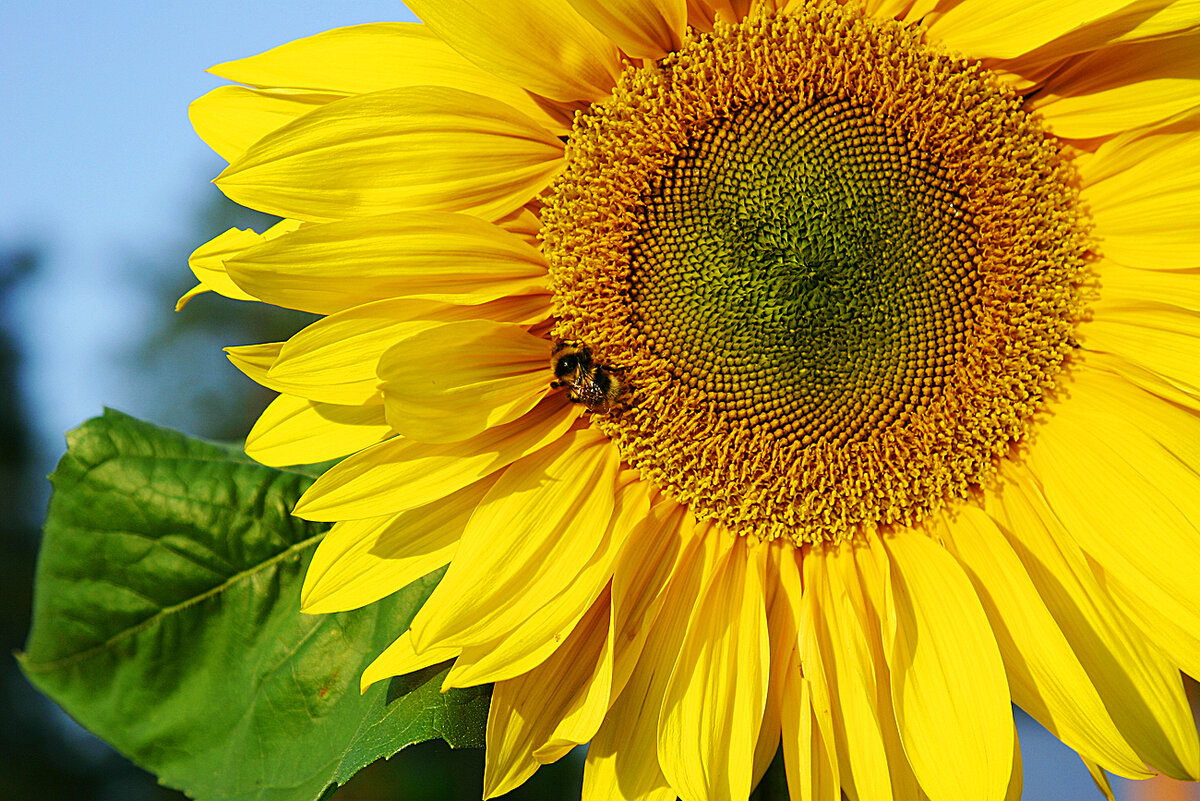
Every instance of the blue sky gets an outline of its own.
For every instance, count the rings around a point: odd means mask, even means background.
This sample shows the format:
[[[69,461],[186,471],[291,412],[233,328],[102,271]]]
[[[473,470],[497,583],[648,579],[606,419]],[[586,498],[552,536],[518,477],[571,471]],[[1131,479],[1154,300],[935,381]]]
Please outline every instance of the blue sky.
[[[250,55],[287,41],[335,27],[366,22],[413,19],[400,3],[365,0],[354,3],[207,0],[200,2],[151,3],[128,0],[12,2],[0,8],[0,154],[0,249],[31,243],[48,247],[48,261],[17,309],[25,326],[35,424],[51,448],[61,449],[61,433],[110,405],[137,415],[142,401],[112,361],[122,345],[135,338],[139,320],[150,313],[129,263],[138,249],[185,235],[222,164],[191,131],[187,116],[188,102],[222,83],[203,71],[213,64]],[[1027,801],[1099,798],[1080,761],[1038,727],[1022,728]]]

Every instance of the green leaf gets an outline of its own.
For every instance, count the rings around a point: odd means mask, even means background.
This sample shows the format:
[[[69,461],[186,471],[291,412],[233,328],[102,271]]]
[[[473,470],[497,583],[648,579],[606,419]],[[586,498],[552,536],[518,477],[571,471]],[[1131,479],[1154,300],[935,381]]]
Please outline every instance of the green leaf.
[[[360,696],[360,671],[403,630],[441,577],[436,573],[365,609],[322,616],[301,615],[298,597],[304,573],[325,527],[291,517],[288,512],[313,478],[304,471],[267,469],[230,447],[197,441],[111,411],[67,435],[69,448],[52,477],[54,488],[38,566],[31,635],[20,663],[28,678],[87,728],[174,787],[198,799],[309,801],[371,762],[416,742],[440,736],[453,746],[481,746],[489,699],[486,688],[439,693],[445,665],[375,686]]]

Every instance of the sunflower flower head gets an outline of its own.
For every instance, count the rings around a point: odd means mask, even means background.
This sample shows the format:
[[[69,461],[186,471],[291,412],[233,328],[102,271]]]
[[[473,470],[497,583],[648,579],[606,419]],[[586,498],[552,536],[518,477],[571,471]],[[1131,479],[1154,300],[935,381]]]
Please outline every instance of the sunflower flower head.
[[[499,795],[586,742],[585,799],[745,799],[780,746],[795,799],[1002,799],[1020,793],[1020,765],[1010,704],[1015,702],[1078,753],[1095,776],[1200,778],[1200,749],[1180,674],[1200,675],[1200,146],[1200,12],[1173,0],[1085,2],[594,0],[412,0],[421,23],[342,28],[213,70],[237,82],[194,103],[196,129],[230,164],[216,182],[232,199],[285,218],[268,232],[229,231],[192,255],[198,288],[324,315],[286,342],[229,349],[235,365],[280,394],[249,435],[247,452],[278,466],[341,458],[302,498],[297,515],[335,522],[312,560],[301,600],[308,613],[358,608],[449,564],[427,605],[365,672],[363,685],[452,659],[447,687],[493,683],[484,794]]]

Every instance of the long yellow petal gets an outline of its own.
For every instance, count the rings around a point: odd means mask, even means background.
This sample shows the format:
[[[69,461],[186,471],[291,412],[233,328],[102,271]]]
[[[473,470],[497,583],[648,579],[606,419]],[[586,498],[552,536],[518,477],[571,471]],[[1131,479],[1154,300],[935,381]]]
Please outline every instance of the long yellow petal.
[[[1029,107],[1038,110],[1046,119],[1057,136],[1072,138],[1087,138],[1113,134],[1158,122],[1195,106],[1200,85],[1200,37],[1192,35],[1151,42],[1138,42],[1107,47],[1071,61],[1067,68],[1056,73],[1046,82],[1045,88],[1031,99]]]
[[[1097,265],[1101,286],[1100,298],[1089,304],[1096,316],[1107,318],[1114,313],[1119,320],[1122,314],[1140,313],[1186,309],[1193,312],[1200,312],[1200,269],[1162,270],[1135,269],[1107,261]]]
[[[656,60],[681,46],[687,18],[687,0],[569,0],[571,6],[631,57]]]
[[[979,0],[966,0],[953,6],[927,25],[932,37],[970,57],[1012,58],[1029,52],[1053,39],[1081,28],[1128,3],[1128,0],[1023,0],[1019,2],[983,2]]]
[[[613,512],[619,455],[609,438],[589,428],[577,430],[507,468],[468,524],[456,559],[413,623],[417,647],[436,642],[469,645],[490,642],[511,633],[512,621],[532,618],[554,604],[602,548]],[[562,569],[546,570],[545,565],[561,565]]]
[[[478,304],[512,295],[546,294],[546,263],[540,252],[519,237],[485,221],[468,215],[443,212],[404,212],[311,226],[242,251],[225,263],[238,286],[272,304],[326,315],[380,299],[405,297],[471,304]]]
[[[886,642],[890,633],[891,690],[899,732],[913,772],[931,801],[952,801],[967,797],[1000,801],[1005,797],[1012,770],[1013,730],[1008,687],[1000,654],[978,597],[959,564],[946,551],[921,532],[902,529],[884,540],[893,566],[888,575],[889,598]]]
[[[209,72],[236,82],[258,87],[292,87],[315,91],[348,94],[366,93],[401,87],[426,85],[451,87],[500,100],[560,134],[570,128],[570,115],[538,102],[518,86],[478,67],[454,51],[424,25],[413,23],[374,23],[340,28],[293,41],[252,57],[224,63],[211,68]]]
[[[974,506],[963,506],[948,518],[943,536],[973,582],[997,639],[1011,687],[1013,700],[1068,746],[1115,773],[1131,778],[1143,778],[1151,774],[1118,730],[1109,715],[1101,697],[1019,559],[990,516]]]
[[[189,257],[189,266],[201,284],[177,302],[176,310],[181,310],[189,299],[200,292],[213,291],[230,298],[240,300],[257,300],[257,298],[239,287],[227,273],[225,262],[238,253],[272,238],[296,230],[301,223],[291,220],[283,220],[262,234],[246,229],[231,228],[196,249]]]
[[[1165,618],[1186,631],[1200,631],[1200,478],[1200,418],[1165,403],[1156,404],[1146,394],[1105,372],[1082,370],[1073,384],[1071,403],[1042,430],[1030,457],[1049,503],[1082,548],[1113,580]],[[1181,664],[1191,671],[1200,671],[1199,651],[1188,654]],[[1077,481],[1073,465],[1087,463],[1090,481]],[[1160,648],[1176,649],[1187,641],[1159,641]]]
[[[465,57],[486,70],[526,89],[556,100],[595,102],[609,95],[621,70],[618,51],[609,40],[586,21],[564,0],[413,0],[406,4],[435,34]]]
[[[506,298],[475,306],[468,306],[404,298],[364,304],[323,318],[301,330],[284,344],[268,371],[267,378],[280,385],[292,388],[295,394],[321,402],[347,405],[377,403],[382,382],[379,373],[381,359],[392,346],[422,331],[459,321],[491,320],[517,324],[541,318],[549,311],[545,296],[525,296],[516,298]]]
[[[591,738],[607,710],[608,683],[611,679],[611,658],[606,662],[603,657],[609,638],[610,607],[606,594],[598,600],[571,633],[561,647],[542,664],[517,678],[496,683],[493,690],[487,728],[487,746],[484,776],[484,798],[491,798],[509,791],[524,782],[538,767],[564,755],[570,746],[557,750],[554,759],[535,757],[566,719],[579,717],[582,710],[591,729],[584,741]],[[603,708],[597,711],[598,696],[603,696]]]
[[[487,429],[507,424],[529,412],[549,391],[549,342],[528,332],[521,326],[484,320],[469,320],[428,327],[400,340],[384,353],[377,368],[389,423],[402,434],[417,441],[434,443],[455,442],[473,437]]]
[[[247,437],[245,447],[247,455],[263,464],[280,467],[303,464],[312,464],[342,457],[378,443],[392,434],[380,405],[344,406],[314,402],[303,398],[284,394],[275,399],[260,416]]]
[[[614,561],[624,539],[637,521],[644,518],[648,507],[647,484],[636,480],[616,490],[614,510],[608,526],[594,546],[594,552],[582,563],[563,568],[556,577],[557,582],[544,585],[547,589],[556,589],[555,594],[523,599],[511,603],[509,608],[497,611],[490,628],[474,636],[480,638],[497,635],[485,645],[470,643],[446,681],[447,686],[470,686],[513,677],[539,664],[551,654],[605,589],[611,580]],[[613,493],[613,488],[600,483],[595,491]],[[578,729],[577,724],[570,724],[563,730],[565,736]],[[462,559],[473,559],[469,552],[463,551]],[[479,539],[468,540],[470,545],[478,544]],[[587,548],[582,546],[577,553],[586,553]]]
[[[1042,497],[1034,479],[1019,467],[1005,468],[1010,477],[1002,497],[989,499],[1005,520],[1004,532],[1106,704],[1107,710],[1129,744],[1147,764],[1176,778],[1188,777],[1200,764],[1200,746],[1177,668],[1158,655],[1111,603],[1084,555]]]
[[[527,203],[562,167],[563,143],[535,122],[501,101],[447,87],[420,86],[386,90],[352,97],[325,105],[263,137],[214,181],[228,197],[244,205],[289,218],[321,222],[410,210],[463,211],[493,220]]]
[[[658,726],[658,756],[663,773],[683,801],[730,801],[744,799],[751,791],[753,755],[766,703],[770,661],[763,585],[767,548],[761,545],[750,546],[745,537],[736,537],[726,553],[717,563],[688,626],[674,670],[666,688]]]
[[[306,492],[292,513],[309,520],[346,520],[377,516],[411,509],[450,494],[562,438],[579,416],[579,407],[556,395],[545,401],[523,418],[508,425],[491,429],[472,439],[453,444],[433,445],[397,438],[383,442],[349,457],[326,471]]]
[[[1110,354],[1147,370],[1193,396],[1200,396],[1200,359],[1196,359],[1197,330],[1200,326],[1200,321],[1195,314],[1178,308],[1172,310],[1163,309],[1152,315],[1106,313],[1080,326],[1078,337],[1086,351]]]
[[[589,747],[585,766],[582,801],[607,801],[614,798],[634,798],[649,801],[673,801],[677,796],[662,774],[657,754],[658,722],[662,699],[700,590],[715,560],[715,536],[705,536],[713,530],[706,523],[696,535],[688,539],[672,572],[658,616],[653,622],[640,657],[624,689],[617,698]]]
[[[858,593],[831,574],[830,562],[835,559],[853,559],[852,555],[838,555],[833,547],[808,550],[802,561],[804,584],[799,625],[801,658],[806,671],[819,670],[822,681],[812,688],[823,695],[814,695],[814,709],[820,717],[829,714],[842,784],[853,789],[853,796],[862,801],[889,801],[894,796],[879,705],[881,684],[864,619],[865,611]]]
[[[271,132],[319,107],[348,96],[343,93],[319,92],[290,89],[257,89],[240,86],[221,86],[193,101],[189,107],[189,119],[200,138],[215,152],[229,163],[241,158],[254,143]]]
[[[415,509],[379,518],[345,521],[336,523],[319,545],[308,570],[301,593],[301,610],[315,614],[359,608],[387,596],[450,562],[469,517],[495,482],[495,477],[489,476],[451,495]]]

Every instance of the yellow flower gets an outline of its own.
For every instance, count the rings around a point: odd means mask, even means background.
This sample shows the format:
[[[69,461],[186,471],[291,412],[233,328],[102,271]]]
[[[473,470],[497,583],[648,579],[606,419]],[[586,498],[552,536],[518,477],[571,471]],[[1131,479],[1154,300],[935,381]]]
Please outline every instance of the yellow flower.
[[[584,798],[744,799],[781,743],[794,799],[1001,799],[1020,790],[1011,700],[1080,754],[1095,775],[1198,777],[1200,749],[1179,673],[1200,676],[1200,19],[1195,4],[1165,0],[870,0],[842,5],[814,0],[410,0],[424,24],[378,24],[332,31],[212,70],[238,83],[198,99],[191,112],[199,134],[231,164],[216,181],[233,200],[286,218],[269,232],[229,231],[194,254],[199,288],[326,315],[287,342],[229,349],[235,365],[280,394],[250,434],[246,451],[270,465],[343,458],[302,498],[297,515],[336,522],[316,553],[302,595],[306,612],[362,607],[439,567],[450,568],[411,626],[366,671],[364,684],[454,658],[447,686],[493,683],[485,793],[502,794],[579,743],[588,743]]]

